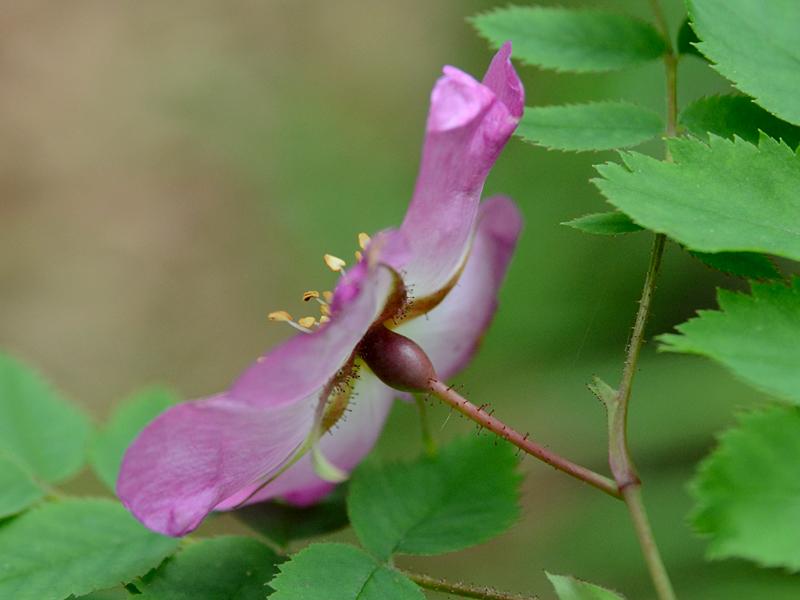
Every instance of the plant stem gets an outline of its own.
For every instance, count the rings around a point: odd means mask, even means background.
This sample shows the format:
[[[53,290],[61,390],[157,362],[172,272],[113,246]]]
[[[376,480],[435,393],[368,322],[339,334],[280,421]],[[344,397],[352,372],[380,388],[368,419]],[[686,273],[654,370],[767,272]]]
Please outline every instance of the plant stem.
[[[436,456],[437,452],[437,447],[436,442],[431,432],[429,421],[427,414],[427,408],[425,404],[425,399],[421,394],[416,394],[415,398],[419,414],[422,442],[427,456],[432,457]]]
[[[642,293],[626,355],[621,382],[615,397],[610,425],[609,460],[612,472],[628,508],[644,558],[659,599],[664,600],[675,600],[676,596],[655,540],[642,499],[641,484],[629,451],[627,436],[627,416],[633,381],[636,372],[665,245],[666,235],[658,233],[654,239]],[[673,48],[666,20],[658,0],[650,0],[657,24],[667,45],[664,60],[666,79],[667,124],[665,131],[666,137],[674,137],[677,131],[677,56]],[[666,147],[666,160],[671,161],[670,151]]]
[[[513,593],[503,592],[488,587],[482,586],[478,587],[458,582],[449,582],[445,580],[425,575],[402,571],[406,576],[421,587],[432,591],[456,595],[467,598],[471,598],[481,600],[536,600],[536,596],[525,596]]]
[[[621,499],[622,495],[616,483],[611,479],[562,457],[529,439],[527,434],[522,434],[504,424],[503,422],[471,403],[441,381],[434,379],[429,382],[430,392],[463,415],[485,428],[508,441],[526,453],[552,466],[557,469],[600,490],[613,497]]]

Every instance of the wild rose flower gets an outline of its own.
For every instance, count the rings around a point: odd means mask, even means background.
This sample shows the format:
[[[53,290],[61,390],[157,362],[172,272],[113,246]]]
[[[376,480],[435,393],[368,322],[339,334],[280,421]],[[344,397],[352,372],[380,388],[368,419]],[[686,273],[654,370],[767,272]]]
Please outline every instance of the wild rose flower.
[[[523,113],[523,88],[509,60],[511,47],[508,42],[494,57],[482,82],[448,65],[433,89],[419,175],[409,209],[399,230],[382,231],[371,240],[360,234],[363,252],[355,266],[344,271],[342,261],[327,255],[326,263],[343,273],[328,303],[314,291],[306,297],[322,302],[325,316],[292,324],[303,331],[258,359],[224,393],[174,406],[150,423],[127,450],[116,488],[125,506],[150,529],[177,537],[194,530],[212,510],[224,510],[277,497],[298,505],[311,504],[326,495],[373,447],[397,392],[385,384],[365,365],[362,340],[377,328],[388,328],[413,340],[425,351],[442,380],[451,377],[468,362],[496,309],[496,295],[520,232],[521,218],[511,200],[499,196],[479,204],[484,181]],[[288,314],[278,311],[272,318],[290,321]]]

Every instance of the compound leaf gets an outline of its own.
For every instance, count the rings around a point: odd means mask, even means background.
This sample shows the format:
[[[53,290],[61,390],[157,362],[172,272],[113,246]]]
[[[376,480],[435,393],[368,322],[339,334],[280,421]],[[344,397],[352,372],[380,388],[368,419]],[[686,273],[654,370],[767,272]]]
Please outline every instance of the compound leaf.
[[[561,71],[586,72],[608,71],[633,66],[659,58],[665,51],[665,41],[651,24],[631,17],[597,10],[571,10],[562,8],[510,6],[477,15],[470,20],[478,32],[496,48],[508,40],[512,40],[515,57],[529,64]]]
[[[290,561],[281,565],[279,574],[270,585],[276,590],[270,600],[425,600],[422,591],[402,573],[376,560],[360,549],[344,544],[327,543],[311,545],[292,557]]]
[[[793,571],[800,571],[800,486],[797,475],[797,466],[800,462],[800,409],[794,407],[774,406],[763,410],[740,415],[738,426],[721,435],[717,449],[702,462],[692,486],[696,504],[692,518],[696,531],[709,537],[708,556],[713,559],[736,557],[752,560],[763,566],[784,567]]]
[[[663,131],[663,122],[660,116],[651,110],[629,103],[608,101],[574,105],[527,107],[516,132],[519,137],[531,143],[558,150],[577,151],[603,150],[633,146],[658,136]]]
[[[71,594],[78,596],[113,587],[122,582],[128,582],[154,568],[178,546],[178,540],[153,533],[142,526],[118,502],[102,499],[69,499],[43,504],[12,520],[0,529],[0,598],[19,600],[61,600]]]
[[[750,0],[688,0],[689,11],[694,30],[702,41],[696,47],[713,62],[720,73],[735,83],[738,88],[749,95],[770,112],[792,123],[800,125],[800,104],[797,100],[797,91],[800,87],[800,46],[797,42],[797,33],[800,20],[800,3],[795,0],[771,0],[767,2],[754,2]]]
[[[271,549],[255,539],[242,536],[224,536],[199,541],[188,546],[166,561],[160,567],[137,582],[137,588],[142,592],[142,600],[263,600],[271,589],[267,585],[277,572],[277,565],[281,560]]]
[[[786,145],[763,135],[757,147],[740,139],[732,142],[712,135],[709,145],[695,139],[675,139],[668,141],[675,163],[660,161],[635,152],[623,152],[624,165],[609,163],[596,167],[602,178],[593,180],[610,203],[629,215],[635,222],[649,229],[666,234],[693,250],[704,252],[724,252],[737,251],[760,252],[800,260],[800,193],[800,158]]]
[[[386,559],[394,553],[429,555],[457,550],[482,542],[504,531],[518,518],[520,477],[516,471],[517,459],[514,450],[509,444],[487,437],[470,437],[461,439],[441,449],[435,458],[424,457],[410,464],[364,465],[358,469],[350,484],[348,508],[352,525],[363,545],[381,559]]]
[[[697,136],[707,140],[709,133],[732,140],[735,135],[754,144],[758,143],[761,130],[774,139],[781,139],[794,149],[800,142],[800,128],[776,117],[759,106],[748,97],[739,95],[716,95],[699,99],[689,105],[682,111],[679,119],[682,126]]]
[[[676,327],[678,333],[659,336],[663,350],[704,355],[720,363],[741,378],[757,388],[800,405],[800,309],[800,277],[795,277],[790,287],[779,282],[767,283],[752,283],[752,295],[720,290],[717,297],[721,311],[699,311],[698,316]]]

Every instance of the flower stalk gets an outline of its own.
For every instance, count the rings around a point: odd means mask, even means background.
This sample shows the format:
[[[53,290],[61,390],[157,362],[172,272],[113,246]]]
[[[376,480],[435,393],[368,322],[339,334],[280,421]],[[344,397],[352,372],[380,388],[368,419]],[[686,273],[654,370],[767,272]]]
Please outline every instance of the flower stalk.
[[[475,586],[459,582],[452,582],[422,574],[418,574],[404,571],[404,574],[422,588],[432,591],[447,594],[456,595],[464,598],[468,598],[480,600],[536,600],[536,596],[528,596],[496,590],[492,588],[484,586]]]
[[[616,483],[609,478],[571,461],[551,451],[545,447],[529,439],[528,434],[522,434],[470,402],[459,394],[451,387],[437,379],[432,379],[429,384],[429,391],[438,398],[466,417],[511,443],[527,454],[539,460],[548,464],[558,470],[586,483],[615,498],[623,498]]]

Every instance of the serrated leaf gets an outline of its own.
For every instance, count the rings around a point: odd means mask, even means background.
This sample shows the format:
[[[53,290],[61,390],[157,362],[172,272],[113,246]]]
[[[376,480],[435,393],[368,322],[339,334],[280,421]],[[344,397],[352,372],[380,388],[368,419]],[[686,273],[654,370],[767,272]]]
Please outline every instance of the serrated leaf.
[[[586,72],[608,71],[633,66],[659,58],[665,51],[665,41],[651,24],[631,17],[597,10],[572,10],[559,8],[510,6],[477,15],[470,20],[478,32],[497,48],[509,39],[513,44],[513,56],[529,64],[561,71]]]
[[[11,357],[0,354],[0,456],[13,463],[27,475],[28,480],[37,479],[50,483],[56,483],[74,474],[84,464],[86,443],[90,430],[88,419],[76,408],[68,403],[36,372]],[[15,478],[18,486],[25,486],[21,479]],[[36,499],[31,492],[28,497],[32,502]]]
[[[29,472],[15,461],[0,455],[0,518],[7,517],[23,510],[43,497],[45,492],[40,485],[34,480]]]
[[[122,459],[126,449],[142,429],[156,416],[178,401],[178,397],[170,390],[159,388],[152,388],[141,392],[131,397],[116,409],[109,422],[96,433],[90,448],[90,463],[98,476],[113,492]]]
[[[422,591],[402,573],[376,560],[358,548],[343,544],[326,543],[311,545],[292,557],[290,561],[281,565],[279,574],[270,585],[276,590],[270,600],[425,600]]]
[[[615,235],[640,231],[644,229],[632,221],[628,215],[617,211],[588,214],[563,223],[562,224],[579,230],[588,233],[599,235]]]
[[[555,590],[559,600],[624,600],[623,596],[617,593],[602,587],[575,578],[571,576],[557,575],[547,572],[546,574]]]
[[[345,486],[339,486],[329,497],[312,506],[298,507],[276,502],[266,502],[258,503],[241,508],[232,513],[250,527],[284,548],[293,540],[304,539],[332,532],[345,527],[349,521],[345,501]]]
[[[771,0],[767,2],[755,2],[751,0],[688,0],[689,11],[694,30],[702,41],[698,45],[699,50],[713,62],[716,69],[769,111],[790,122],[800,125],[800,104],[797,100],[797,91],[800,87],[800,46],[797,42],[797,33],[800,22],[800,3],[795,0]]]
[[[693,55],[703,59],[706,59],[701,52],[695,46],[699,39],[692,28],[690,22],[687,17],[682,23],[679,29],[677,37],[677,49],[680,54],[689,55]]]
[[[107,589],[140,576],[156,566],[177,547],[179,541],[153,533],[143,527],[118,502],[102,499],[68,499],[41,505],[14,519],[0,529],[0,598],[19,600],[61,600],[71,594],[78,596],[98,590]]]
[[[633,146],[658,136],[663,130],[663,122],[660,116],[651,110],[629,103],[608,101],[574,105],[527,107],[516,131],[516,135],[531,143],[558,150],[577,151],[605,150]]]
[[[142,593],[141,600],[263,600],[271,590],[267,585],[277,572],[277,566],[281,559],[269,548],[255,539],[241,536],[225,536],[200,541],[189,545],[137,583],[137,587]]]
[[[759,252],[800,260],[800,193],[800,158],[785,145],[764,136],[757,147],[742,140],[730,141],[712,135],[709,145],[694,139],[672,139],[668,144],[676,163],[660,161],[638,153],[626,152],[622,155],[625,164],[608,163],[596,167],[602,178],[593,180],[610,203],[629,215],[634,221],[649,229],[666,234],[693,250],[704,252],[744,251]]]
[[[718,296],[720,311],[699,311],[698,316],[676,327],[680,335],[670,334],[659,336],[662,350],[703,355],[717,361],[739,377],[757,388],[800,405],[800,277],[795,277],[791,286],[780,283],[753,283],[751,296],[719,289]]]
[[[697,502],[692,517],[693,523],[698,532],[709,537],[708,556],[714,559],[737,557],[752,560],[763,566],[788,568],[794,571],[800,570],[800,487],[797,474],[800,461],[800,411],[795,407],[774,406],[764,410],[741,415],[738,426],[722,434],[717,448],[701,464],[691,488]]]
[[[702,98],[688,105],[682,112],[679,118],[680,124],[692,133],[707,140],[710,133],[720,137],[731,139],[736,135],[754,144],[758,143],[760,130],[775,139],[781,139],[794,149],[800,142],[800,128],[776,117],[759,106],[746,96],[736,95],[716,95]]]
[[[424,457],[412,463],[395,463],[384,465],[365,464],[357,470],[351,481],[348,498],[348,510],[352,524],[363,545],[379,558],[385,559],[396,553],[431,555],[457,550],[477,544],[503,532],[519,517],[519,477],[516,471],[517,461],[514,449],[508,444],[487,436],[463,438],[444,447],[435,458]]]
[[[712,253],[690,252],[690,254],[711,268],[732,276],[760,280],[765,280],[781,278],[781,273],[773,262],[767,257],[761,254],[745,252],[730,252]]]

